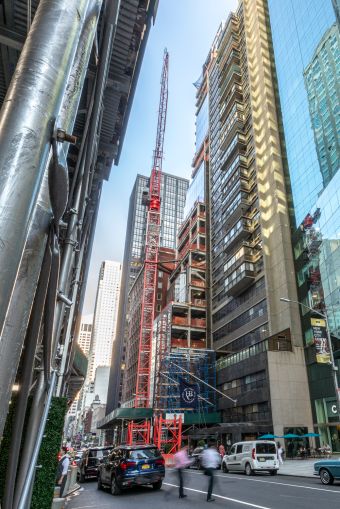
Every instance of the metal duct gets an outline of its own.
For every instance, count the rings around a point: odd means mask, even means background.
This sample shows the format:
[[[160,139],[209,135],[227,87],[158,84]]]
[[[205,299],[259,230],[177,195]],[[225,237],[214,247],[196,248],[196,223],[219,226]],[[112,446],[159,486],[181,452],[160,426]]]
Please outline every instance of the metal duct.
[[[46,227],[50,217],[47,189],[42,190],[42,181],[49,157],[51,136],[54,118],[58,116],[63,99],[90,0],[41,0],[0,114],[0,268],[0,329],[3,333],[0,342],[0,406],[3,410],[0,417],[0,437],[2,433],[7,408],[24,338],[25,326],[21,325],[17,336],[15,324],[27,324],[41,263],[46,237]],[[8,320],[14,313],[13,298],[19,298],[19,288],[24,289],[22,305],[15,309],[16,313],[15,320],[10,324]],[[31,272],[29,251],[32,241],[34,245],[33,267]],[[79,96],[75,95],[73,99],[78,106]]]

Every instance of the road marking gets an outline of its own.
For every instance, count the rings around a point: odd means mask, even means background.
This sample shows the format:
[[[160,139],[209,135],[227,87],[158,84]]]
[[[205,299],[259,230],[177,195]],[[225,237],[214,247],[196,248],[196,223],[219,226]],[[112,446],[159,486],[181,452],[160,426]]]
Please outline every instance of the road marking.
[[[254,479],[241,477],[237,477],[233,475],[229,475],[225,474],[226,475],[215,474],[215,477],[227,478],[230,479],[237,479],[245,481],[264,483],[293,487],[306,489],[320,491],[324,491],[328,493],[335,493],[340,494],[340,490],[333,490],[325,488],[320,488],[293,484],[281,482],[269,481],[258,479]],[[204,475],[201,473],[189,471],[188,473],[196,475]]]
[[[247,502],[232,498],[228,497],[227,497],[213,493],[212,495],[217,498],[218,498],[230,501],[258,509],[270,509],[270,508],[263,506],[258,505]],[[183,488],[187,490],[195,492],[205,494],[208,492],[204,491],[186,487]],[[169,486],[178,488],[180,486],[174,484],[163,482],[164,485],[168,485]]]

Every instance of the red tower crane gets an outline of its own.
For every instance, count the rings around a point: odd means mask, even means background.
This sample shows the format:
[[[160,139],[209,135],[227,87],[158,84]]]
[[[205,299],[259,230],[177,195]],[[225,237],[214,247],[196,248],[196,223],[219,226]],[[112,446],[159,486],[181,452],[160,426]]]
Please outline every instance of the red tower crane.
[[[148,208],[147,215],[146,240],[141,317],[136,388],[135,405],[136,408],[144,408],[149,406],[150,390],[151,354],[153,327],[155,303],[155,290],[157,285],[158,263],[158,257],[160,241],[160,229],[161,183],[164,139],[167,113],[168,93],[168,75],[169,55],[166,48],[164,52],[161,80],[161,87],[156,139],[156,143],[153,155],[153,160],[147,204]]]

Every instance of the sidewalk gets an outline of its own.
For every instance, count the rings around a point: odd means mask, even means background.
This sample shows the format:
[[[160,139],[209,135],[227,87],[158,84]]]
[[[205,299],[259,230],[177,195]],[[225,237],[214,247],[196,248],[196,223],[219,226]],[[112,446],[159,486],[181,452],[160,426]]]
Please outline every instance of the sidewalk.
[[[310,477],[314,477],[314,463],[328,458],[308,458],[310,459],[305,459],[285,460],[282,466],[281,464],[278,473],[280,475],[293,476]],[[335,455],[328,459],[339,459],[340,460],[338,455]]]
[[[314,477],[313,473],[314,471],[313,465],[318,459],[315,458],[311,459],[307,459],[285,460],[282,466],[281,464],[278,472],[278,475],[294,476],[309,477]]]

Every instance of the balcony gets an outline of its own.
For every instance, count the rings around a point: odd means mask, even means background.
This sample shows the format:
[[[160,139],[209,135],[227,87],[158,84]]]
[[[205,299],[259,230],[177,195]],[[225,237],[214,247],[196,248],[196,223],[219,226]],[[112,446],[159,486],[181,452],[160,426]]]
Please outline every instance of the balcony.
[[[205,328],[206,326],[206,319],[204,318],[192,318],[191,321],[191,326],[194,327],[201,328]]]
[[[177,316],[173,316],[172,319],[173,326],[174,325],[180,325],[187,326],[189,325],[188,318],[188,317]]]
[[[253,230],[251,226],[246,224],[246,220],[242,218],[236,224],[228,233],[224,239],[225,249],[229,250],[237,243],[247,239],[251,234]]]
[[[206,284],[205,282],[199,279],[192,278],[191,283],[192,286],[195,287],[201,288],[205,288]]]
[[[190,347],[189,346],[188,340],[186,339],[171,338],[171,347],[186,348]]]
[[[204,340],[200,340],[198,341],[191,341],[191,348],[198,348],[196,349],[202,348],[206,348],[206,341]]]
[[[206,269],[206,264],[205,260],[199,262],[197,261],[193,261],[191,262],[191,266],[194,268],[200,269],[205,271]]]
[[[225,289],[228,296],[235,297],[239,295],[255,281],[255,273],[253,268],[253,264],[249,263],[244,263],[233,273],[228,277],[228,282],[225,286]]]
[[[235,223],[235,221],[243,216],[250,205],[245,193],[240,193],[240,197],[234,201],[231,207],[227,207],[224,215],[225,225],[229,226]]]
[[[234,135],[238,132],[242,132],[244,124],[244,116],[241,111],[237,111],[237,112],[229,122],[225,125],[222,128],[221,140],[220,147],[221,150],[225,150],[228,146]]]
[[[180,234],[179,236],[178,234],[178,239],[179,243],[181,243],[185,237],[186,237],[189,232],[189,225],[187,225],[187,226]]]
[[[204,299],[194,299],[193,298],[192,303],[193,306],[205,308],[207,304],[207,301]]]
[[[221,80],[221,90],[220,95],[221,101],[224,101],[228,94],[230,89],[230,83],[235,82],[241,85],[242,77],[241,69],[240,66],[234,63],[230,67],[228,73]]]

